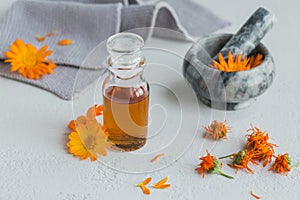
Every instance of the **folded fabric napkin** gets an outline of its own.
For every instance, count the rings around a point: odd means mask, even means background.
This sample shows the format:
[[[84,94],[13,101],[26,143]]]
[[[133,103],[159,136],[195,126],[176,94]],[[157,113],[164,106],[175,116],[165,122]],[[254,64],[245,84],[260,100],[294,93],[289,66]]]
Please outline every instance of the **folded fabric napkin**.
[[[183,39],[189,39],[201,36],[215,31],[228,25],[228,22],[217,17],[205,8],[190,0],[185,1],[177,0],[179,1],[171,0],[165,2],[145,0],[68,0],[61,1],[57,0],[45,0],[41,1],[36,0],[32,1],[18,1],[13,4],[0,20],[0,59],[5,60],[4,52],[9,50],[9,46],[18,38],[22,39],[26,43],[30,43],[38,48],[47,44],[54,53],[48,58],[57,64],[57,68],[54,69],[55,74],[43,76],[40,80],[30,80],[23,77],[19,74],[10,72],[10,65],[0,60],[0,75],[9,78],[31,84],[49,91],[66,100],[70,100],[78,94],[99,77],[105,67],[103,64],[108,52],[103,52],[91,62],[83,62],[89,53],[99,44],[105,42],[108,37],[116,33],[142,27],[160,27],[174,30],[182,33]],[[47,40],[40,42],[35,39],[35,35],[43,35],[52,31],[58,29],[56,36],[47,38]],[[74,44],[67,46],[58,46],[57,42],[63,39],[69,39],[74,41]],[[162,37],[176,37],[171,35],[154,29],[153,34]],[[146,39],[152,31],[140,32]],[[80,80],[76,79],[79,68],[81,73]]]

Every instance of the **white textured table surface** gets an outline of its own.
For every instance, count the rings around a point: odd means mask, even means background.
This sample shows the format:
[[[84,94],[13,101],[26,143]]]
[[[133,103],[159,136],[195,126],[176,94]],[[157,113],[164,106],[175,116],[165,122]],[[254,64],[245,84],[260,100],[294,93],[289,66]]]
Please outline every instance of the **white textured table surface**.
[[[186,108],[196,120],[190,122],[194,125],[199,118],[199,126],[207,124],[212,118],[221,120],[225,117],[233,128],[233,133],[229,135],[229,140],[215,143],[201,139],[200,130],[193,139],[194,133],[187,133],[185,140],[193,143],[175,163],[163,169],[150,173],[135,174],[118,171],[106,166],[100,162],[80,161],[65,152],[65,147],[67,130],[66,126],[73,117],[73,109],[72,102],[64,101],[49,93],[34,87],[0,77],[0,196],[0,200],[13,199],[57,199],[61,200],[122,199],[252,199],[249,193],[251,190],[267,199],[288,199],[295,200],[300,198],[300,169],[294,169],[287,177],[271,173],[259,166],[254,166],[255,175],[239,172],[232,181],[214,174],[203,179],[193,171],[198,162],[198,158],[208,149],[216,156],[225,155],[239,150],[245,140],[245,130],[249,128],[250,123],[268,131],[270,135],[280,147],[276,149],[276,153],[282,153],[289,152],[293,160],[300,161],[300,134],[298,125],[300,121],[300,91],[299,66],[300,26],[298,21],[300,17],[300,2],[295,0],[286,1],[274,0],[261,1],[255,0],[248,1],[232,0],[223,1],[219,0],[198,1],[214,11],[218,15],[232,21],[232,26],[220,32],[234,32],[258,6],[263,5],[274,13],[278,17],[278,22],[274,28],[266,37],[264,41],[274,56],[277,68],[275,81],[269,90],[253,105],[247,109],[239,111],[226,113],[212,110],[200,104],[200,117],[191,106]],[[170,189],[162,191],[153,190],[151,196],[144,196],[139,188],[133,186],[148,176],[152,176],[155,182],[168,175],[172,185]],[[171,41],[155,40],[151,45],[160,45],[166,49],[171,49],[183,56],[191,44]],[[4,12],[13,1],[2,0],[0,4],[0,13]],[[115,160],[116,165],[121,156],[110,152],[106,159]],[[180,71],[182,63],[173,61],[174,70]],[[156,59],[164,61],[169,58],[158,54]],[[133,167],[139,165],[151,165],[147,159],[145,163],[134,163]],[[234,174],[233,170],[225,166],[223,170],[230,174]],[[164,129],[161,134],[169,134],[170,130]],[[165,159],[173,159],[171,151]],[[163,158],[156,165],[165,165]],[[78,106],[83,99],[80,99],[73,103]],[[168,111],[172,110],[172,105],[167,105]],[[153,117],[157,113],[153,110]],[[173,144],[175,152],[177,146]],[[172,116],[172,112],[167,115]]]

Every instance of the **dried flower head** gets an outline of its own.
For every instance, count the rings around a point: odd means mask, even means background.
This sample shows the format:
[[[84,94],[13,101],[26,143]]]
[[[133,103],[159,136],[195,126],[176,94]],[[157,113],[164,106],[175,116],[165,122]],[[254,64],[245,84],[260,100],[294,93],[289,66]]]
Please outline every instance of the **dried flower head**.
[[[253,156],[250,151],[244,150],[242,150],[235,154],[233,154],[233,160],[232,164],[227,164],[231,167],[237,170],[236,171],[236,172],[241,169],[245,169],[249,172],[253,174],[254,173],[252,169],[250,169],[248,165],[249,163],[256,164],[257,164],[252,158]]]
[[[214,174],[214,173],[217,174],[221,175],[227,178],[233,179],[234,178],[230,176],[226,174],[225,174],[221,171],[222,165],[222,163],[217,159],[213,156],[210,155],[208,151],[206,151],[207,153],[207,155],[203,157],[200,158],[201,162],[198,166],[200,166],[199,167],[195,169],[198,173],[202,175],[203,179],[205,175],[205,173]]]
[[[291,167],[298,167],[300,164],[300,163],[294,164],[292,164],[292,162],[290,158],[288,153],[286,153],[282,155],[279,154],[276,158],[274,164],[270,167],[269,171],[275,171],[277,173],[285,173],[283,174],[287,175],[287,172],[291,171]]]
[[[144,194],[149,195],[151,193],[149,189],[144,185],[146,185],[150,183],[152,179],[153,178],[149,177],[148,178],[141,182],[137,184],[136,185],[136,186],[141,188]]]
[[[203,127],[205,131],[203,137],[205,137],[209,138],[213,140],[226,139],[227,137],[226,138],[228,131],[232,130],[230,129],[232,128],[226,125],[226,120],[223,122],[219,122],[216,120],[214,120],[210,125],[206,127],[204,125]]]
[[[268,133],[264,132],[262,132],[259,128],[255,127],[251,127],[251,129],[247,130],[251,132],[251,134],[247,135],[247,140],[246,149],[248,149],[252,154],[252,159],[260,161],[263,161],[263,166],[265,166],[269,163],[273,161],[272,160],[274,153],[274,147],[278,146],[275,144],[269,143],[269,137]]]
[[[242,60],[242,54],[240,54],[237,56],[233,56],[231,52],[228,53],[228,58],[227,63],[220,52],[218,55],[219,62],[213,60],[213,65],[209,65],[212,67],[222,71],[230,72],[234,72],[248,70],[254,68],[262,63],[263,58],[262,54],[257,54],[256,56],[252,55],[251,57],[246,57],[246,58]]]
[[[9,59],[4,60],[7,62],[11,63],[11,71],[13,72],[17,71],[25,77],[31,79],[35,79],[37,80],[42,76],[48,73],[48,74],[52,74],[53,70],[56,66],[54,63],[47,59],[47,57],[51,55],[52,51],[51,50],[47,50],[49,46],[45,46],[38,50],[37,49],[37,48],[30,44],[25,44],[21,39],[17,39],[10,47],[10,51],[5,52],[5,56]]]

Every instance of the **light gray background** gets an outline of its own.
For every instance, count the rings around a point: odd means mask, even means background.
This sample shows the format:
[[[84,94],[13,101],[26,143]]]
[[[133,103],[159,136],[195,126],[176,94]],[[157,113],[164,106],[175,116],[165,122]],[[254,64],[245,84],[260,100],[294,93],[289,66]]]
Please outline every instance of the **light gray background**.
[[[205,149],[209,149],[215,155],[220,156],[239,150],[245,140],[245,131],[251,123],[269,132],[271,137],[281,147],[276,149],[277,153],[289,152],[293,160],[300,161],[300,134],[298,125],[300,121],[299,71],[300,55],[299,57],[300,35],[299,14],[300,2],[295,0],[284,1],[276,0],[259,1],[255,0],[242,1],[238,0],[216,0],[198,1],[212,10],[218,15],[232,21],[232,26],[219,32],[232,32],[238,29],[248,16],[259,6],[263,5],[274,13],[278,17],[278,22],[272,31],[263,40],[274,56],[277,68],[277,73],[275,81],[271,88],[253,105],[247,109],[234,112],[213,111],[200,104],[201,117],[199,126],[207,124],[213,119],[223,120],[224,116],[233,127],[233,133],[229,135],[229,140],[216,143],[203,140],[199,132],[188,151],[172,165],[155,173],[135,174],[122,173],[105,166],[99,162],[80,161],[65,152],[66,134],[66,126],[73,117],[73,102],[64,101],[49,93],[35,87],[0,77],[0,171],[0,199],[64,199],[68,200],[87,199],[220,199],[254,199],[248,194],[251,190],[267,199],[290,199],[295,200],[300,198],[299,183],[300,169],[293,169],[288,177],[271,173],[259,166],[252,167],[255,171],[255,176],[242,172],[238,173],[232,181],[216,175],[208,176],[204,179],[194,172],[199,157],[204,154]],[[169,175],[172,188],[163,191],[153,190],[151,196],[144,196],[139,188],[133,186],[148,176],[153,177],[155,182]],[[168,41],[156,39],[148,44],[172,50],[183,56],[191,44],[182,42]],[[0,13],[4,12],[13,1],[2,0],[0,4]],[[173,62],[174,69],[180,71],[181,63]],[[224,165],[224,170],[231,175],[235,172]],[[167,58],[156,54],[162,61]],[[194,138],[186,138],[192,141]]]

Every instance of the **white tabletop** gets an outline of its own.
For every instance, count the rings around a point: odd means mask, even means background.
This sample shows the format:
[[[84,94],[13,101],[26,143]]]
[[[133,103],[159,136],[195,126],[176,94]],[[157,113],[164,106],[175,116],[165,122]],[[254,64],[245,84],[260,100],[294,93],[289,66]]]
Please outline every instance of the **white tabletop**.
[[[52,94],[38,88],[15,81],[0,77],[0,161],[0,199],[50,199],[68,200],[117,199],[247,199],[253,199],[248,192],[252,190],[265,199],[300,199],[300,169],[294,169],[286,176],[275,174],[260,166],[250,166],[256,171],[254,175],[241,171],[237,174],[224,163],[223,171],[234,176],[234,181],[217,175],[209,175],[202,179],[194,170],[199,161],[199,157],[204,155],[207,148],[213,155],[220,156],[239,151],[245,142],[245,134],[251,123],[268,132],[275,143],[279,145],[275,153],[289,153],[294,161],[300,161],[300,135],[298,123],[300,122],[300,100],[299,91],[300,87],[299,70],[300,56],[298,55],[300,43],[300,26],[298,21],[300,17],[300,2],[295,0],[286,1],[274,0],[261,1],[255,0],[248,1],[232,0],[223,1],[219,0],[198,1],[220,16],[232,22],[232,26],[219,32],[235,32],[257,7],[264,6],[273,12],[278,17],[278,22],[263,41],[273,54],[276,64],[276,78],[270,89],[264,94],[250,107],[241,111],[227,112],[213,110],[201,104],[193,108],[193,98],[182,98],[182,111],[191,113],[185,117],[191,121],[190,132],[180,136],[184,147],[177,143],[169,145],[174,149],[174,155],[172,151],[164,152],[167,156],[152,164],[146,159],[144,163],[134,162],[134,156],[138,154],[142,155],[144,150],[133,153],[123,153],[109,152],[107,157],[100,162],[81,161],[66,152],[66,146],[68,130],[66,126],[73,117],[73,103],[79,107],[87,96],[84,95],[74,102],[64,101]],[[201,138],[201,126],[206,125],[213,119],[223,120],[225,117],[233,129],[228,140],[215,143]],[[171,188],[166,190],[152,190],[151,196],[146,196],[134,185],[149,176],[153,177],[154,183],[168,175]],[[155,39],[148,46],[160,46],[166,49],[170,49],[182,57],[191,44],[189,43]],[[179,106],[171,103],[160,109],[156,110],[154,105],[151,115],[160,117],[163,110],[172,120],[176,120],[177,111],[173,111],[172,106]],[[125,172],[118,163],[123,163],[126,171],[135,171],[126,169],[131,166],[143,171],[141,167],[135,166],[145,166],[145,171],[154,171],[136,174]],[[0,14],[5,11],[13,1],[2,0],[0,4]],[[173,60],[171,64],[176,72],[181,72],[181,63]],[[152,99],[152,106],[156,102],[165,101],[164,96],[158,95]],[[164,62],[169,62],[168,57],[158,53],[155,58]],[[159,134],[170,134],[172,127],[166,126]],[[189,92],[182,92],[184,85],[179,85],[179,95],[187,96]],[[126,163],[123,158],[128,158],[131,163]],[[159,93],[161,89],[157,88],[153,93]],[[154,151],[149,144],[147,150]],[[177,121],[173,121],[174,127],[177,127]],[[83,104],[82,111],[87,108]],[[171,99],[175,97],[169,94]]]

